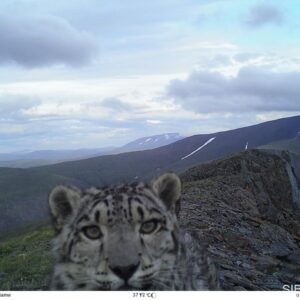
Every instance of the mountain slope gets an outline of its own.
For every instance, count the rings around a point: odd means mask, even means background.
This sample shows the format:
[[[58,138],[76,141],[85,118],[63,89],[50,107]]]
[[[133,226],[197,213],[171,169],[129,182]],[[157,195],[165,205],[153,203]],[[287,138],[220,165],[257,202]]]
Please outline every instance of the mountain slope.
[[[16,169],[10,168],[0,168],[0,209],[1,213],[0,224],[0,237],[1,235],[1,230],[4,234],[16,227],[23,227],[25,224],[29,224],[38,220],[43,220],[47,214],[48,210],[46,201],[47,195],[54,186],[62,183],[78,185],[80,183],[72,178],[67,178],[60,175],[56,175],[45,172],[41,170]]]
[[[300,155],[300,137],[294,137],[296,138],[282,140],[280,141],[276,141],[276,142],[265,145],[259,146],[258,149],[274,150],[278,150],[280,151],[284,150],[287,151]]]
[[[282,290],[283,284],[300,284],[299,270],[300,266],[300,210],[295,205],[293,198],[293,188],[300,189],[291,186],[286,167],[287,161],[278,156],[256,150],[250,150],[227,158],[200,165],[188,170],[181,175],[183,186],[179,219],[181,227],[189,231],[199,240],[202,245],[207,245],[210,256],[214,258],[219,270],[221,284],[224,290]],[[51,271],[51,254],[49,250],[50,242],[53,232],[47,227],[42,227],[36,230],[4,242],[0,243],[0,270],[0,290],[34,290],[47,289]]]
[[[216,159],[244,150],[247,144],[248,148],[254,148],[261,145],[284,139],[295,137],[300,129],[300,116],[297,117],[287,118],[238,129],[211,134],[201,135],[197,135],[183,139],[169,145],[150,150],[103,156],[73,162],[69,162],[43,167],[43,170],[55,174],[75,178],[89,185],[94,185],[109,184],[122,181],[131,181],[137,178],[148,178],[165,170],[184,170],[200,163]]]
[[[93,185],[98,186],[123,182],[130,182],[138,180],[147,180],[165,171],[175,171],[180,172],[199,164],[226,156],[244,150],[248,142],[248,149],[276,141],[295,137],[300,130],[300,117],[298,116],[264,123],[234,130],[204,135],[196,135],[156,149],[96,157],[77,161],[66,162],[43,167],[29,168],[25,170],[19,169],[0,168],[0,206],[1,210],[0,233],[10,227],[21,226],[26,223],[38,221],[48,216],[47,203],[47,196],[52,187],[57,184],[74,184],[83,188]]]
[[[300,116],[287,118],[266,122],[260,124],[223,132],[221,132],[204,136],[200,135],[189,138],[188,149],[182,149],[184,153],[183,156],[187,155],[211,139],[215,139],[202,149],[183,161],[177,162],[171,167],[178,170],[190,167],[198,163],[215,159],[241,151],[255,148],[261,145],[268,144],[277,141],[296,137],[300,129]]]

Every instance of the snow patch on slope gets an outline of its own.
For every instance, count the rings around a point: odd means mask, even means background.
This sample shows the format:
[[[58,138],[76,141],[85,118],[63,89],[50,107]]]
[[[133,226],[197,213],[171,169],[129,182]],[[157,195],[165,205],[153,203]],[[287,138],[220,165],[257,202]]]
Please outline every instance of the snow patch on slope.
[[[181,160],[183,160],[191,156],[197,152],[202,149],[214,140],[216,137],[212,137],[214,138],[211,138],[207,141],[201,146],[189,154],[181,158]]]

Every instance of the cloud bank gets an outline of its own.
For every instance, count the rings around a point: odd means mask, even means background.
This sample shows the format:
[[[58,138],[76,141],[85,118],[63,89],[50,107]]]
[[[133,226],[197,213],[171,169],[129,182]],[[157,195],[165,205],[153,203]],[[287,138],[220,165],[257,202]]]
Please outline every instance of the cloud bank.
[[[61,64],[73,66],[79,66],[90,62],[95,56],[97,52],[97,46],[96,42],[92,36],[86,32],[77,30],[70,25],[67,21],[58,17],[20,17],[0,16],[0,35],[1,39],[0,52],[0,64],[7,64],[14,63],[29,68],[47,66],[57,64]]]
[[[167,87],[167,96],[171,97],[175,103],[179,104],[182,108],[199,113],[235,113],[258,112],[283,111],[290,112],[300,110],[300,103],[299,99],[300,91],[300,72],[294,72],[278,73],[267,69],[248,67],[241,69],[235,77],[228,78],[221,74],[216,72],[202,71],[193,72],[186,80],[173,80]]]
[[[29,97],[24,96],[20,95],[0,95],[0,121],[7,120],[12,120],[17,121],[24,118],[24,112],[29,109],[35,107],[41,103],[42,102],[38,99],[34,97],[29,98]]]

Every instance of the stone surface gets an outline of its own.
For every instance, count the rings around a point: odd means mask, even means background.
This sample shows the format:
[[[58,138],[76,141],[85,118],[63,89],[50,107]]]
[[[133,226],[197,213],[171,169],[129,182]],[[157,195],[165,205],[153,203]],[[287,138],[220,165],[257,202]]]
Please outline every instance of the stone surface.
[[[180,221],[183,227],[196,232],[201,243],[207,244],[210,253],[218,266],[221,284],[225,290],[282,290],[283,284],[300,284],[300,213],[293,200],[293,193],[286,166],[287,161],[278,156],[254,150],[250,150],[226,159],[212,162],[194,168],[182,174],[183,188],[181,207]]]

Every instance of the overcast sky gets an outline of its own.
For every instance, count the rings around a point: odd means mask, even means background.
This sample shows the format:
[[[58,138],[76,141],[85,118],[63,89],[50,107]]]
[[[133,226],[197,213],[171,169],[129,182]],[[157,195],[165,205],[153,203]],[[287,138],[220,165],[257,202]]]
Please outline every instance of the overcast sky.
[[[178,132],[183,135],[208,133],[240,127],[278,118],[300,114],[300,13],[298,0],[272,1],[244,0],[153,0],[149,1],[133,0],[0,0],[0,152],[46,149],[90,148],[122,145],[139,137],[169,132]]]

